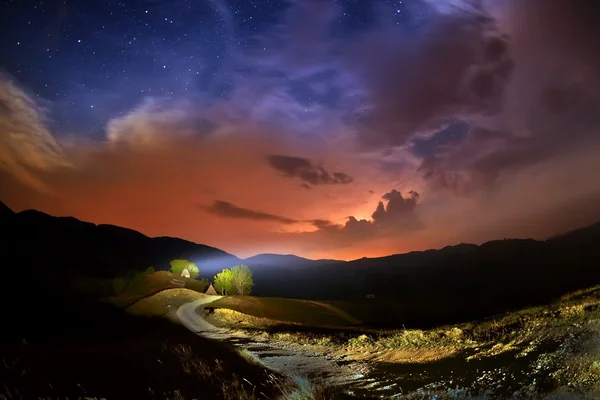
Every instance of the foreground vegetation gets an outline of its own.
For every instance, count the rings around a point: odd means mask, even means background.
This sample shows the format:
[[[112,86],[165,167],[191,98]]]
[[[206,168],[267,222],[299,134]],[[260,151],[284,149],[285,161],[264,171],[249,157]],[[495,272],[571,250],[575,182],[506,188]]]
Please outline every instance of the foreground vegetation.
[[[0,336],[0,400],[37,398],[52,399],[80,398],[133,399],[210,399],[250,400],[287,398],[302,389],[295,382],[243,356],[231,346],[209,340],[194,334],[175,322],[175,311],[182,304],[206,295],[186,288],[168,288],[173,275],[166,272],[149,273],[127,281],[120,292],[112,291],[108,298],[98,299],[96,290],[85,291],[101,287],[105,290],[110,281],[100,280],[78,281],[75,285],[46,287],[43,282],[30,281],[29,292],[36,295],[17,296],[16,292],[2,291],[3,299],[19,299],[18,307],[8,307]]]
[[[372,361],[375,370],[405,377],[401,382],[406,398],[429,398],[466,398],[477,395],[487,395],[487,398],[510,397],[514,394],[527,398],[544,393],[562,393],[563,398],[597,398],[600,394],[600,286],[569,294],[549,305],[528,308],[494,317],[487,320],[425,329],[378,330],[355,327],[343,330],[323,329],[318,318],[303,322],[316,324],[312,329],[301,329],[289,323],[292,316],[300,316],[301,312],[277,314],[279,320],[269,322],[268,316],[272,316],[270,301],[280,303],[279,299],[261,299],[266,311],[258,318],[258,306],[249,308],[248,304],[235,304],[233,300],[223,299],[220,305],[229,309],[216,309],[208,318],[223,326],[249,328],[248,333],[298,349],[306,349],[328,357],[338,357],[350,361]],[[434,371],[433,375],[427,377],[418,371]],[[245,306],[253,315],[242,313]]]
[[[248,399],[271,398],[279,392],[273,382],[282,378],[241,357],[232,349],[199,337],[165,319],[133,317],[110,305],[86,304],[86,306],[67,309],[54,309],[52,324],[40,324],[36,330],[13,331],[11,337],[3,337],[0,355],[0,374],[2,381],[0,399],[57,398],[90,398],[129,399],[133,398],[174,399],[212,398],[217,399]]]

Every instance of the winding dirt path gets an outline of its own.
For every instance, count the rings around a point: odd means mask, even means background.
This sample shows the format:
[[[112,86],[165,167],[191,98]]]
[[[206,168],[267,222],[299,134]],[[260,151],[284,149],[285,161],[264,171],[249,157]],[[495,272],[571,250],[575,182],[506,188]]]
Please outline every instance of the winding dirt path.
[[[177,309],[176,314],[182,324],[187,328],[197,334],[215,332],[213,333],[224,331],[223,329],[218,328],[204,320],[195,310],[202,305],[210,303],[221,298],[223,296],[208,296],[197,300],[190,302],[184,304]]]

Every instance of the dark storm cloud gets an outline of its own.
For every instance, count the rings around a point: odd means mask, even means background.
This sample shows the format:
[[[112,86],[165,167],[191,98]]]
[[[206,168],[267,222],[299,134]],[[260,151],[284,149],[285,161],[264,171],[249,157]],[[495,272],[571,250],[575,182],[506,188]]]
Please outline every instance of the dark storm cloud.
[[[371,93],[373,103],[369,116],[361,118],[358,123],[361,130],[360,138],[365,146],[401,145],[418,133],[427,133],[438,127],[441,123],[457,114],[468,113],[497,113],[504,83],[510,76],[513,66],[505,39],[497,34],[492,34],[494,26],[493,21],[478,14],[459,12],[460,13],[432,17],[426,26],[413,35],[408,35],[390,26],[386,26],[365,36],[350,61],[358,64],[360,73]]]
[[[383,195],[382,199],[388,203],[380,201],[372,215],[370,220],[362,219],[358,219],[353,216],[348,216],[345,225],[338,225],[326,220],[315,220],[311,221],[316,228],[321,232],[327,234],[343,235],[347,240],[358,240],[370,238],[379,235],[399,234],[414,231],[424,227],[423,223],[419,219],[416,215],[415,212],[420,195],[415,191],[409,191],[409,197],[406,198],[398,191],[394,189]]]
[[[412,218],[414,214],[413,213],[417,205],[417,202],[420,196],[416,191],[409,191],[409,198],[404,198],[399,191],[393,189],[391,192],[384,194],[383,199],[388,201],[386,206],[380,201],[375,211],[372,216],[374,224],[378,226],[384,226],[387,224],[400,224]]]
[[[287,177],[294,177],[299,178],[306,183],[313,185],[321,185],[348,184],[352,182],[353,178],[342,172],[336,172],[330,173],[324,169],[321,165],[314,164],[311,160],[299,157],[282,155],[270,155],[267,159],[270,166]]]
[[[414,44],[382,39],[376,51],[368,52],[369,43],[375,43],[373,38],[365,39],[365,50],[361,53],[368,62],[362,64],[364,77],[375,101],[369,115],[361,117],[358,124],[361,131],[360,140],[366,147],[411,144],[415,156],[422,158],[419,170],[427,181],[460,194],[468,194],[496,185],[499,177],[563,154],[576,154],[577,147],[598,146],[595,133],[600,129],[600,115],[597,111],[600,106],[600,47],[595,43],[600,34],[600,6],[592,2],[562,0],[551,2],[540,0],[525,0],[517,2],[494,2],[488,13],[456,11],[440,14],[414,38]],[[439,146],[442,124],[456,115],[469,123],[469,132],[461,139]]]
[[[285,224],[292,224],[297,223],[300,221],[292,219],[258,211],[240,207],[228,202],[219,200],[214,202],[211,206],[205,208],[210,213],[221,217],[252,220],[259,221],[266,221],[279,222]]]

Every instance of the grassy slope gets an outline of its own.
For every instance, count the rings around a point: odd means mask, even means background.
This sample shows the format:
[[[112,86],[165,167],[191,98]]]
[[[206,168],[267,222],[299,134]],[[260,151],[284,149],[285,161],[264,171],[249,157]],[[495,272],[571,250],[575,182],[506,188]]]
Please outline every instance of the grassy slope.
[[[227,309],[258,318],[266,322],[269,320],[275,324],[295,324],[303,326],[318,327],[348,327],[361,323],[345,312],[335,307],[330,304],[313,301],[279,298],[264,298],[249,296],[230,296],[219,299],[209,305],[216,309]]]
[[[587,289],[578,291],[564,296],[556,302],[543,306],[532,307],[500,315],[486,320],[450,325],[429,329],[396,329],[382,330],[356,326],[356,332],[370,339],[362,341],[364,345],[372,345],[374,337],[380,347],[403,349],[416,348],[435,348],[441,346],[473,347],[474,348],[500,342],[527,341],[531,335],[537,335],[560,334],[561,328],[572,326],[593,321],[600,320],[600,285]],[[252,311],[248,314],[269,318],[267,313],[260,314],[255,308],[233,307],[229,301],[219,306],[245,311]],[[290,320],[299,314],[283,311],[284,315]],[[307,316],[306,323],[317,322],[316,317],[308,320]],[[354,345],[360,345],[361,341],[353,341],[349,338]],[[347,337],[346,332],[342,332],[341,337]],[[270,303],[270,299],[266,298],[264,303]],[[244,298],[243,303],[251,303]],[[217,305],[220,300],[210,305]],[[313,324],[317,329],[320,325]]]
[[[343,357],[349,360],[371,360],[390,373],[402,376],[412,373],[403,383],[403,390],[412,390],[431,383],[431,395],[443,392],[448,388],[448,375],[451,389],[460,384],[477,394],[491,389],[495,396],[509,396],[514,391],[525,390],[532,393],[562,391],[579,398],[596,398],[600,393],[600,286],[568,294],[551,304],[523,309],[484,320],[426,329],[379,330],[366,328],[351,331],[299,330],[289,326],[284,330],[272,329],[261,320],[263,332],[257,331],[259,335],[267,334],[273,341],[286,341],[290,347],[297,346],[324,354]],[[511,380],[504,381],[507,372],[511,374]],[[435,371],[429,377],[422,371]],[[249,325],[253,319],[246,319]]]
[[[171,282],[174,277],[172,273],[165,271],[158,271],[146,276],[137,284],[128,286],[125,291],[116,296],[113,296],[107,299],[110,303],[122,308],[125,308],[130,305],[140,301],[144,298],[168,289],[172,289],[176,287]],[[191,279],[183,279],[186,283],[185,288],[198,293],[203,293],[206,289],[206,284],[200,281]]]
[[[0,349],[0,374],[2,381],[0,392],[10,399],[49,397],[54,398],[76,397],[83,396],[116,399],[176,398],[185,399],[197,398],[234,399],[266,398],[274,395],[268,371],[261,367],[250,363],[229,348],[194,335],[182,327],[160,318],[147,319],[128,315],[108,305],[96,305],[80,310],[75,314],[66,311],[64,320],[56,316],[51,333],[32,336],[23,331],[21,340],[3,340]]]
[[[178,307],[186,303],[205,297],[206,295],[189,289],[179,288],[161,291],[148,297],[146,297],[127,307],[125,310],[132,314],[142,316],[162,316],[173,317]]]
[[[181,304],[205,295],[186,289],[165,289],[165,283],[171,278],[168,273],[158,273],[123,297],[101,302],[81,296],[81,291],[70,293],[67,286],[56,291],[39,283],[33,297],[30,290],[25,296],[17,296],[17,291],[1,293],[16,306],[8,309],[0,336],[0,399],[57,398],[162,399],[246,399],[275,398],[286,384],[281,376],[249,361],[232,348],[195,335],[183,327],[165,318]],[[137,297],[143,299],[123,310],[120,306],[126,305]]]

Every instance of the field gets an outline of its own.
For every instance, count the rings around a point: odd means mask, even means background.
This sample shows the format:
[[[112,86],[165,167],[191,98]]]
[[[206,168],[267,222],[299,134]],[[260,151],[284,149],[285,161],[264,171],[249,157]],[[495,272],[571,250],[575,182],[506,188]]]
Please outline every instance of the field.
[[[236,311],[218,309],[210,316],[211,320],[224,326],[249,328],[246,332],[270,343],[281,343],[286,347],[348,362],[368,362],[373,367],[368,378],[387,387],[400,385],[407,396],[412,390],[417,398],[445,398],[468,398],[468,393],[496,398],[511,397],[512,393],[527,393],[530,397],[542,393],[562,393],[563,398],[596,398],[600,393],[600,286],[567,294],[551,304],[523,309],[483,320],[424,329],[377,329],[346,324],[346,329],[321,329],[329,316],[314,313],[301,302],[264,299],[260,302],[233,297],[222,299],[221,307],[235,307]],[[277,309],[287,304],[294,305],[294,311]],[[416,396],[426,387],[429,397]],[[447,394],[458,386],[464,391]],[[269,320],[269,316],[276,316],[278,320]],[[242,314],[243,309],[252,314]]]
[[[363,329],[386,330],[397,328],[429,329],[448,324],[453,324],[475,320],[481,320],[485,312],[478,312],[476,304],[461,304],[452,299],[432,299],[420,298],[416,300],[409,298],[388,299],[382,298],[339,301],[315,301],[285,298],[242,296],[229,296],[221,298],[210,305],[216,310],[209,317],[213,323],[235,327],[280,327],[286,325],[293,325],[299,327],[350,329],[359,328]]]
[[[222,316],[221,325],[227,320],[230,326],[235,326],[237,320],[248,326],[247,320],[251,319],[259,327],[282,325],[293,325],[301,327],[346,328],[359,325],[360,321],[341,309],[329,303],[303,300],[280,298],[264,298],[248,296],[230,296],[221,298],[210,304],[210,307],[215,309],[215,313]],[[219,323],[219,318],[215,318],[214,322]]]

